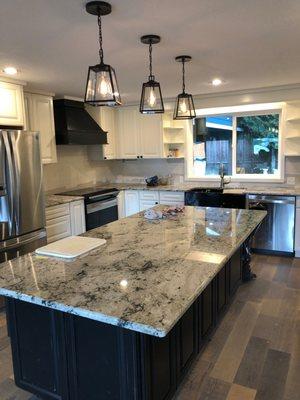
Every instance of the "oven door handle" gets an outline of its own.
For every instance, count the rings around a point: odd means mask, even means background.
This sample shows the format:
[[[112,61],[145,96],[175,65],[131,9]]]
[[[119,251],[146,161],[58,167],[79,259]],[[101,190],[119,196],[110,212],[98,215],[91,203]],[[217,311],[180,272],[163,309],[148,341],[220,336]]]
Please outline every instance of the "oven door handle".
[[[117,199],[112,199],[114,200],[103,201],[90,204],[89,203],[86,207],[86,211],[88,215],[89,214],[99,211],[107,209],[112,207],[117,206]]]
[[[92,196],[88,196],[88,200],[97,200],[97,199],[101,200],[103,198],[110,196],[117,196],[119,192],[120,191],[114,191],[112,192],[108,192],[103,194],[93,195]]]

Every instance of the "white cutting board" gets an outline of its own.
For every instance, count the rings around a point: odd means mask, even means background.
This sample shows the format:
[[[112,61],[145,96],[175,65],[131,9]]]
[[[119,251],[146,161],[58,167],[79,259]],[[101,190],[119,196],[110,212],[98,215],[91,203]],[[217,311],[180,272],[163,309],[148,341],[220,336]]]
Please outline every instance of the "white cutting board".
[[[37,249],[35,252],[40,255],[44,255],[56,257],[67,258],[74,258],[82,255],[106,243],[106,239],[100,239],[87,237],[75,236],[70,236],[47,245]]]

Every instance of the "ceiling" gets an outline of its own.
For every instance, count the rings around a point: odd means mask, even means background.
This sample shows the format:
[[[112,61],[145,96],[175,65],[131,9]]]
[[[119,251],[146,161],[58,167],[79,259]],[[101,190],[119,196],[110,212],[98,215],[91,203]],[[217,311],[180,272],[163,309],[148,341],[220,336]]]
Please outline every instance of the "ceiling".
[[[195,94],[291,84],[300,82],[300,53],[299,49],[300,31],[300,0],[294,0],[163,0],[111,0],[113,14],[103,17],[104,60],[116,69],[120,90],[124,103],[138,100],[142,83],[148,75],[147,46],[140,43],[139,37],[144,34],[152,33],[161,35],[162,41],[153,49],[154,73],[161,84],[164,97],[173,97],[179,92],[181,84],[180,65],[174,61],[174,57],[181,54],[190,54],[194,59],[187,66],[187,90]],[[0,9],[0,69],[7,65],[16,66],[20,71],[17,78],[27,81],[31,87],[64,95],[83,97],[88,66],[98,62],[97,19],[85,12],[85,0],[1,0]],[[225,84],[214,88],[209,82],[215,77],[223,78]]]

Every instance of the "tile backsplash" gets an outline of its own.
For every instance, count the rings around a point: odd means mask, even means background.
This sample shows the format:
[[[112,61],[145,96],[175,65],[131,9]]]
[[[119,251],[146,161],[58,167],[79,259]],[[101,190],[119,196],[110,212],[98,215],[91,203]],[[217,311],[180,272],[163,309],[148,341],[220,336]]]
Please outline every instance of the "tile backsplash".
[[[47,192],[53,192],[68,189],[79,186],[93,184],[97,182],[133,182],[142,183],[146,177],[155,175],[164,176],[171,176],[173,183],[182,183],[184,179],[184,159],[173,160],[159,159],[127,160],[91,161],[88,156],[87,146],[57,146],[58,162],[54,164],[48,164],[44,165],[44,187]],[[285,182],[279,184],[275,183],[263,184],[264,187],[268,186],[300,186],[300,157],[291,157],[286,159],[285,168],[286,173]],[[248,183],[244,182],[240,184],[235,183],[231,185],[245,187],[262,186],[262,184]],[[287,177],[294,178],[294,184],[292,178],[287,182]],[[205,182],[205,185],[209,186],[209,182]],[[214,181],[211,185],[215,185]]]

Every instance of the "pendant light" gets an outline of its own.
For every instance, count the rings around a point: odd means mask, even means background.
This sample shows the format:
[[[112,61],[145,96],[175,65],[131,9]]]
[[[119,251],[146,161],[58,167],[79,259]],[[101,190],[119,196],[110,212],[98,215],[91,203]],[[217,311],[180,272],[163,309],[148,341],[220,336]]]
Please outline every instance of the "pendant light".
[[[114,68],[109,65],[104,63],[104,58],[102,42],[102,35],[101,16],[111,14],[111,4],[101,1],[91,1],[86,4],[86,11],[90,14],[98,16],[99,38],[99,55],[100,63],[93,66],[89,66],[87,80],[85,96],[85,103],[95,106],[113,106],[121,104],[121,100]]]
[[[173,119],[178,120],[192,119],[196,117],[196,114],[192,95],[185,92],[185,63],[191,61],[192,57],[185,55],[180,56],[176,56],[175,60],[182,63],[182,92],[178,95],[176,100],[174,112]]]
[[[149,77],[147,82],[143,83],[140,104],[140,112],[144,114],[149,114],[164,113],[164,106],[159,82],[155,81],[155,78],[152,72],[152,45],[160,42],[160,37],[156,35],[146,35],[141,37],[141,43],[149,45]]]

